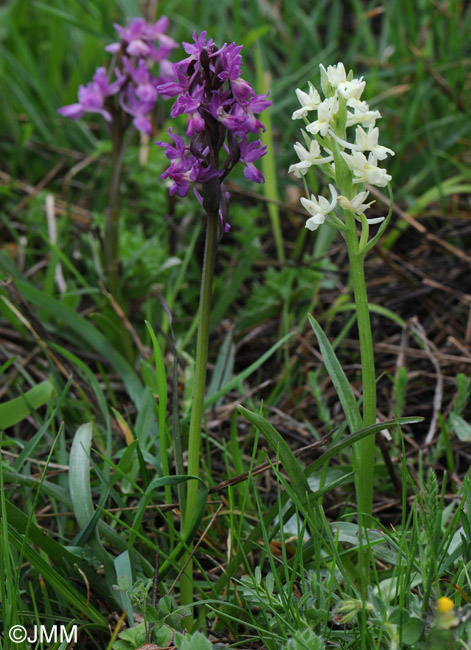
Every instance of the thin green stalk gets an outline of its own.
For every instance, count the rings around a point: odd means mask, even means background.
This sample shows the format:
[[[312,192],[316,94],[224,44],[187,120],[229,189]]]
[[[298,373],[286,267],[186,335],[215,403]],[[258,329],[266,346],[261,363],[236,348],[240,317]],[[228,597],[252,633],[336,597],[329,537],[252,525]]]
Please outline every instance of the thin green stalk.
[[[374,424],[376,420],[376,385],[373,344],[363,261],[364,257],[360,250],[356,227],[355,217],[351,212],[345,211],[345,216],[347,227],[345,235],[350,264],[350,268],[355,300],[360,346],[362,374],[363,398],[363,426]],[[371,435],[353,445],[353,462],[355,469],[357,498],[360,522],[368,523],[372,511],[375,441],[375,436]]]
[[[206,385],[207,361],[208,353],[209,327],[213,279],[217,245],[218,222],[219,218],[217,214],[208,214],[202,275],[198,322],[198,328],[192,405],[188,443],[188,475],[199,476],[201,440],[201,423],[203,415],[203,407]],[[187,534],[195,509],[198,490],[197,481],[188,481],[186,504],[182,523],[183,537]],[[189,562],[182,577],[181,584],[181,605],[190,605],[193,601],[192,563]]]

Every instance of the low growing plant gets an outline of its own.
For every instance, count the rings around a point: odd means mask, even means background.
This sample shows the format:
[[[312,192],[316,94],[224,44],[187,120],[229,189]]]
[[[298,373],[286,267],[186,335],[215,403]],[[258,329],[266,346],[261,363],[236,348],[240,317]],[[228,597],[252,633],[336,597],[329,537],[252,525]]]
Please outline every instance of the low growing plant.
[[[372,336],[364,270],[364,260],[366,255],[378,241],[385,229],[391,215],[391,209],[387,217],[367,218],[365,213],[373,202],[368,202],[369,192],[365,185],[387,187],[392,177],[378,164],[394,151],[379,144],[379,129],[374,125],[381,116],[378,110],[371,110],[367,102],[360,99],[366,84],[363,78],[354,78],[351,70],[347,76],[343,63],[332,66],[320,66],[323,98],[310,82],[308,93],[297,88],[296,93],[301,106],[293,113],[292,118],[305,120],[305,128],[301,130],[304,144],[297,142],[294,147],[300,161],[290,166],[289,171],[303,180],[306,196],[299,199],[309,215],[305,227],[313,231],[325,223],[341,232],[346,244],[349,258],[351,280],[353,287],[360,344],[363,387],[363,412],[361,418],[356,400],[346,381],[344,373],[317,322],[311,317],[311,323],[318,338],[327,368],[339,395],[351,432],[376,423],[376,382]],[[353,445],[353,459],[358,508],[360,520],[367,524],[372,510],[375,437],[371,435]],[[323,196],[315,196],[309,189],[309,175],[314,167],[320,170],[329,182],[330,201]],[[369,226],[382,223],[376,234],[370,238]],[[312,112],[317,119],[310,120]],[[354,138],[350,134],[355,127]],[[357,231],[358,223],[360,227],[359,237]]]
[[[188,477],[198,477],[200,469],[201,427],[206,383],[209,331],[213,277],[218,243],[229,227],[229,195],[223,182],[238,163],[244,165],[244,174],[250,180],[261,183],[265,180],[254,164],[267,150],[258,139],[249,143],[248,134],[257,134],[264,125],[255,117],[271,104],[266,97],[255,92],[248,82],[241,77],[242,58],[240,52],[243,48],[233,43],[219,47],[203,32],[198,36],[193,33],[193,43],[182,43],[188,57],[173,65],[174,80],[156,87],[162,95],[177,97],[170,113],[173,118],[185,113],[187,120],[186,136],[191,139],[188,143],[170,127],[168,132],[174,143],[158,142],[164,149],[171,164],[161,177],[170,182],[169,195],[186,196],[191,183],[198,183],[201,191],[193,190],[206,215],[206,234],[201,283],[191,417],[188,436]],[[198,489],[196,481],[190,481],[185,500],[181,505],[183,534],[187,532],[195,509]],[[182,604],[189,605],[193,600],[193,587],[190,562],[181,585]]]

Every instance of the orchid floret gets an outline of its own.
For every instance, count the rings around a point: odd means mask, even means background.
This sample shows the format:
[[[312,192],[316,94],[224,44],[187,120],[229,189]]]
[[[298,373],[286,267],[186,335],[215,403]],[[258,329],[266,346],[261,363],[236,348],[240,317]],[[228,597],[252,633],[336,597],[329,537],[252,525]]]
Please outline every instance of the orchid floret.
[[[318,92],[314,87],[310,81],[309,83],[309,93],[307,93],[298,88],[296,90],[296,94],[300,104],[301,104],[301,108],[293,112],[292,117],[293,120],[302,118],[306,116],[308,112],[316,110],[318,106],[321,102],[320,96]]]
[[[334,210],[337,204],[337,192],[334,186],[330,184],[329,187],[331,194],[331,201],[322,196],[317,197],[312,193],[310,199],[303,197],[300,199],[303,206],[311,216],[306,222],[305,227],[313,231],[325,222],[326,216]]]

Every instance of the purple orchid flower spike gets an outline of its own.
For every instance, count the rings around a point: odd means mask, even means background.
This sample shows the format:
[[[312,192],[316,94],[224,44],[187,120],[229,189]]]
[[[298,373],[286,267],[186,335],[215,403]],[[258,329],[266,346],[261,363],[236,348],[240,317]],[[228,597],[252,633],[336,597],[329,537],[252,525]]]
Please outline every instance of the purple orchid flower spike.
[[[99,113],[109,123],[116,122],[120,129],[125,129],[131,122],[138,131],[151,135],[152,127],[149,117],[153,112],[158,96],[156,86],[167,81],[174,76],[168,57],[170,53],[177,45],[175,41],[164,33],[168,26],[168,19],[163,17],[153,24],[149,24],[142,18],[134,18],[127,28],[114,24],[121,40],[108,46],[104,49],[116,56],[112,72],[108,72],[102,67],[97,69],[92,81],[85,86],[80,86],[78,93],[78,102],[58,109],[58,114],[78,120],[86,112]],[[160,74],[154,75],[153,70],[156,65],[160,67]],[[109,82],[113,72],[116,77],[115,81]]]
[[[246,137],[251,133],[256,134],[265,128],[256,116],[272,104],[267,97],[256,93],[248,82],[241,78],[242,57],[240,53],[243,47],[232,43],[218,48],[212,39],[208,39],[205,31],[199,35],[193,34],[193,43],[183,43],[183,47],[188,56],[173,65],[173,79],[157,86],[158,92],[163,96],[176,98],[171,111],[171,116],[176,117],[183,114],[187,116],[186,136],[191,140],[187,143],[169,129],[169,133],[174,143],[157,142],[164,150],[171,164],[160,178],[171,181],[169,188],[170,195],[186,196],[191,183],[200,183],[201,191],[195,190],[196,196],[208,214],[218,213],[222,231],[228,230],[228,196],[223,181],[239,161],[244,167],[244,177],[258,183],[264,183],[264,176],[253,164],[267,152],[259,140],[249,143]]]
[[[134,18],[127,28],[114,24],[121,40],[104,48],[114,56],[109,71],[102,67],[97,69],[91,82],[80,86],[78,92],[78,102],[59,108],[58,114],[73,119],[79,119],[87,112],[100,114],[106,122],[112,142],[110,193],[105,225],[104,244],[104,261],[111,288],[116,289],[119,277],[119,189],[124,153],[128,140],[123,137],[131,124],[141,133],[150,136],[152,132],[152,117],[158,98],[157,84],[162,84],[173,79],[173,69],[168,59],[169,53],[178,45],[165,32],[170,22],[165,16],[153,24],[148,23],[142,18]],[[181,193],[186,183],[193,179],[188,163],[186,168],[182,170],[175,188]]]

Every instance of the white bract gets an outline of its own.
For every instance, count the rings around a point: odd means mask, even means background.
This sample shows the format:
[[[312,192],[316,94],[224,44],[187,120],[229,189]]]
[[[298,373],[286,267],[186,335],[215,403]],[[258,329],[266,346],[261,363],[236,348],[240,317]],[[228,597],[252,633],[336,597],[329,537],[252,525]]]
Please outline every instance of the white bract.
[[[309,197],[301,197],[301,203],[310,216],[307,220],[306,227],[315,231],[325,220],[330,213],[329,223],[344,230],[346,224],[334,213],[337,206],[352,214],[365,225],[365,212],[374,201],[367,202],[369,194],[364,184],[384,187],[391,181],[391,177],[384,168],[378,166],[378,162],[395,153],[392,149],[379,144],[379,129],[374,125],[382,114],[377,110],[371,110],[367,102],[361,99],[366,83],[363,78],[354,79],[352,71],[348,75],[342,62],[326,68],[320,64],[324,100],[309,81],[309,93],[297,88],[296,94],[301,107],[293,113],[292,119],[304,119],[306,147],[298,142],[293,146],[300,161],[289,166],[289,172],[302,179]],[[340,195],[333,184],[329,184],[332,200],[309,193],[305,175],[312,165],[321,169],[329,180],[334,180],[343,191]],[[366,219],[366,223],[373,224],[383,221],[383,217]],[[314,119],[307,115],[315,112]],[[356,127],[353,138],[352,127]],[[310,141],[306,132],[312,136]]]

